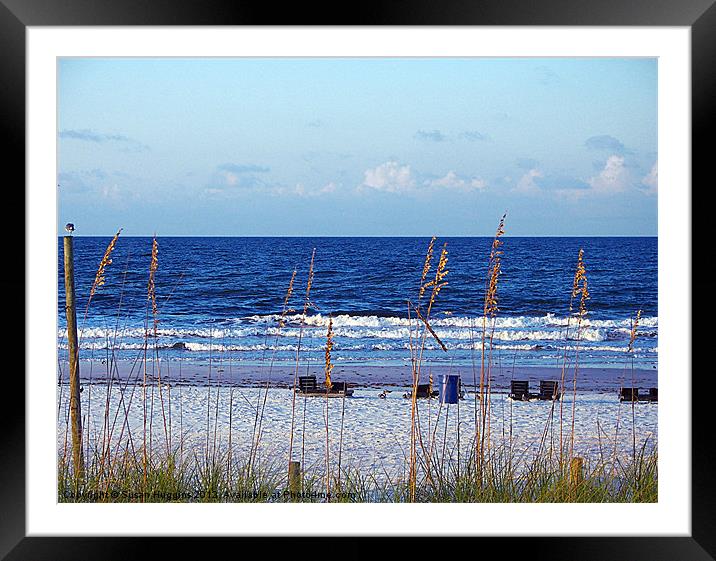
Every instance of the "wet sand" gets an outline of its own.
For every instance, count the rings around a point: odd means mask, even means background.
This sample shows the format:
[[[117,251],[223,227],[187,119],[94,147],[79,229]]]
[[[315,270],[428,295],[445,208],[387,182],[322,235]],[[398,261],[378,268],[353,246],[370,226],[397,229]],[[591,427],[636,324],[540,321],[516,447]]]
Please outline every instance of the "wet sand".
[[[272,387],[291,387],[296,371],[294,364],[282,363],[259,365],[177,361],[172,362],[148,360],[146,366],[147,379],[155,382],[160,375],[163,383],[186,386],[232,386],[249,387],[262,386],[269,382]],[[616,391],[622,386],[633,386],[643,388],[658,387],[658,370],[620,366],[614,367],[579,367],[576,386],[583,391]],[[355,387],[408,387],[411,383],[411,368],[409,364],[395,365],[335,364],[332,374],[333,381],[344,381]],[[141,383],[144,379],[144,364],[140,361],[115,361],[110,369],[106,362],[83,360],[80,366],[81,383],[105,383],[111,371],[113,379],[133,383]],[[511,379],[529,380],[531,390],[537,391],[540,380],[561,380],[562,368],[550,367],[510,365],[509,367],[492,367],[492,388],[497,391],[508,389]],[[443,374],[458,374],[469,390],[475,379],[479,383],[480,370],[478,364],[474,371],[471,366],[423,365],[421,373],[421,382],[427,383],[430,372],[437,386]],[[323,379],[323,367],[316,362],[309,366],[301,365],[297,375],[314,374],[320,383]],[[574,367],[569,367],[564,371],[565,388],[568,392],[573,383]],[[66,366],[63,366],[63,374],[66,382]]]

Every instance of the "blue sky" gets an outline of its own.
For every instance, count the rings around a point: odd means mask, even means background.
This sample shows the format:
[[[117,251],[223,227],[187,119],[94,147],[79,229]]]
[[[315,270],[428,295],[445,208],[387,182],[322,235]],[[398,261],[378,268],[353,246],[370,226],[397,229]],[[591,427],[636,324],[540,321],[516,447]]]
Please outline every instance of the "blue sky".
[[[400,59],[396,58],[112,59],[59,59],[58,106],[58,226],[73,221],[79,235],[111,235],[122,226],[124,235],[410,235],[427,236],[492,235],[502,212],[508,211],[507,232],[512,235],[657,235],[657,59],[464,58]]]

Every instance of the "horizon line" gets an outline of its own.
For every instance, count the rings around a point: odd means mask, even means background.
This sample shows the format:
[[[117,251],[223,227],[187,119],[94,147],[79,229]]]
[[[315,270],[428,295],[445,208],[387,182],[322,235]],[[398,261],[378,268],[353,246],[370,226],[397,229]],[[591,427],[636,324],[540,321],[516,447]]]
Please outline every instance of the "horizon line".
[[[212,238],[417,238],[430,237],[434,235],[438,238],[493,238],[495,234],[473,235],[444,235],[426,234],[404,235],[327,235],[323,234],[309,235],[271,235],[267,234],[255,235],[202,234],[168,234],[164,235],[148,234],[128,234],[121,237],[130,238],[162,237],[167,238]],[[520,238],[577,238],[581,237],[604,238],[658,238],[658,234],[553,234],[541,235],[537,234],[525,235],[512,235],[504,234],[503,237]],[[85,235],[73,235],[70,237],[111,237],[115,234],[87,234]],[[68,234],[58,234],[58,237],[66,237]]]

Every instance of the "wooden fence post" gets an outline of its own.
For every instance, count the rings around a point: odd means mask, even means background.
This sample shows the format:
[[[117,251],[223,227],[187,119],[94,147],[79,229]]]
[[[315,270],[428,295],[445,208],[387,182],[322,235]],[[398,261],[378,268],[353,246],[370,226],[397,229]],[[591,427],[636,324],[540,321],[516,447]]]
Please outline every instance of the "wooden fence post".
[[[73,236],[64,236],[64,260],[65,306],[67,325],[67,333],[69,357],[70,421],[71,425],[73,461],[75,479],[76,483],[82,478],[84,469],[80,396],[79,369],[79,354],[77,328],[75,290],[74,285]]]
[[[297,501],[301,488],[301,463],[297,461],[290,461],[288,474],[289,490],[290,496],[292,501]]]
[[[584,465],[584,459],[580,457],[573,457],[570,463],[570,481],[572,485],[576,487],[578,485],[583,481],[584,477],[583,469]]]

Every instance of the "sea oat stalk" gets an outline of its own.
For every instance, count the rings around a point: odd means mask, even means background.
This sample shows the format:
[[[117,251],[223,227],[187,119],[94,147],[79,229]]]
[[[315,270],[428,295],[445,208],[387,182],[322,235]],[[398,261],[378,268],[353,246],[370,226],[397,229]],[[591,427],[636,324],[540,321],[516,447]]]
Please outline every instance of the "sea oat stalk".
[[[409,490],[411,502],[415,502],[417,477],[417,453],[418,439],[423,447],[422,436],[419,429],[419,422],[417,404],[417,392],[427,335],[432,334],[441,345],[446,349],[429,324],[430,314],[440,290],[448,284],[445,278],[449,272],[447,268],[448,260],[447,242],[443,246],[434,276],[430,282],[424,283],[430,270],[435,238],[433,237],[428,247],[422,274],[418,301],[419,303],[428,288],[430,289],[430,297],[425,312],[421,314],[419,305],[412,307],[423,324],[424,328],[420,337],[420,346],[413,351],[411,336],[411,344],[412,372],[413,378],[411,408],[411,442],[409,476]],[[408,302],[409,320],[410,322],[410,302]],[[416,333],[416,346],[418,337]],[[432,477],[428,472],[428,478]]]
[[[106,249],[95,276],[90,292],[85,312],[85,319],[86,319],[90,303],[96,292],[99,288],[105,284],[106,280],[105,273],[106,275],[106,269],[112,262],[111,256],[115,248],[119,236],[123,228],[120,228],[109,243]]]
[[[637,330],[641,316],[641,310],[638,310],[636,315],[633,321],[630,333],[630,339],[628,347],[628,351],[631,361],[631,369],[632,393],[634,386],[634,345],[637,335]],[[633,455],[633,461],[636,462],[636,445],[635,422],[635,402],[632,395],[631,405],[632,413],[632,433]]]
[[[300,362],[300,355],[302,336],[307,314],[311,303],[310,297],[314,273],[315,249],[314,247],[312,254],[309,268],[304,302],[303,313],[302,313],[296,352],[295,366],[292,391],[292,405],[291,426],[289,440],[289,445],[288,458],[289,466],[292,459],[292,454],[294,437],[295,419],[296,388],[298,379],[298,373]]]
[[[588,290],[588,284],[585,265],[583,258],[583,251],[580,250],[577,268],[575,275],[575,280],[573,285],[572,298],[579,297],[579,307],[576,313],[577,319],[577,328],[575,346],[575,359],[573,381],[572,412],[569,456],[571,461],[573,456],[575,427],[576,401],[577,382],[579,365],[579,353],[583,322],[587,314],[586,302],[590,297]]]
[[[503,252],[500,248],[503,244],[501,238],[505,232],[504,225],[506,213],[500,219],[491,247],[488,263],[488,270],[483,307],[482,326],[481,359],[479,398],[480,419],[476,429],[475,448],[476,456],[476,477],[480,478],[485,455],[485,447],[489,445],[489,431],[488,418],[490,406],[491,370],[493,342],[498,308],[498,284],[501,271],[501,261]],[[486,346],[489,341],[489,350],[486,363]],[[491,325],[488,338],[488,321]]]
[[[583,261],[583,249],[580,248],[571,292],[567,322],[565,330],[565,343],[563,352],[559,391],[563,395],[565,384],[565,378],[567,366],[568,346],[570,325],[573,318],[574,301],[579,292],[579,285],[583,275],[585,274],[585,269]],[[560,427],[559,436],[560,458],[560,469],[561,473],[565,469],[564,456],[563,431],[563,399],[560,399]]]
[[[286,317],[288,313],[295,312],[290,306],[290,300],[292,296],[294,288],[294,282],[298,270],[294,267],[284,299],[282,311],[278,320],[278,326],[275,335],[274,343],[269,366],[268,378],[266,381],[262,403],[257,400],[256,409],[256,414],[254,422],[251,442],[252,442],[247,465],[247,479],[251,475],[258,453],[262,432],[262,428],[270,381],[279,338],[281,331],[286,324]],[[262,398],[259,391],[259,399]]]
[[[332,388],[331,373],[334,366],[331,360],[331,352],[334,346],[333,339],[333,327],[332,316],[329,316],[329,321],[326,340],[325,359],[325,384],[328,391]]]
[[[332,388],[331,373],[333,366],[331,359],[331,351],[333,347],[333,329],[332,316],[329,316],[329,321],[326,339],[325,360],[325,389],[326,393],[325,406],[325,429],[326,441],[325,445],[326,481],[326,500],[330,502],[330,469],[329,446],[329,412],[328,408],[329,400],[329,394]]]

